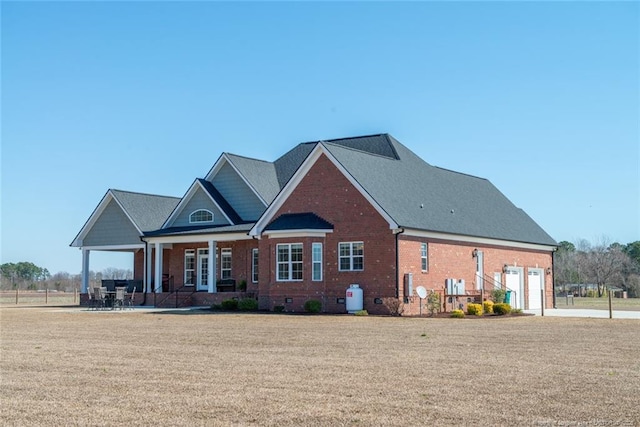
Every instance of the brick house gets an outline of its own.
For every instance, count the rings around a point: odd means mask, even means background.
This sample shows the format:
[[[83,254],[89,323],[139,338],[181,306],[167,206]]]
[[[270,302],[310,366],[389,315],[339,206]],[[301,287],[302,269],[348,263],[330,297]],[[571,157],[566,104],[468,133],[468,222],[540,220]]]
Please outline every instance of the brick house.
[[[83,250],[83,294],[87,291],[90,252],[98,249],[134,252],[134,275],[144,289],[137,302],[154,305],[207,305],[230,298],[257,298],[260,309],[271,310],[280,305],[287,311],[302,311],[307,299],[320,300],[324,312],[345,313],[345,292],[351,284],[360,285],[363,308],[372,313],[386,313],[386,298],[398,298],[406,313],[416,314],[423,308],[417,290],[439,292],[446,310],[486,296],[494,287],[512,290],[511,302],[516,308],[533,309],[553,306],[553,254],[558,244],[522,210],[516,207],[487,180],[429,165],[388,134],[301,143],[272,163],[224,152],[204,178],[195,180],[182,198],[109,190],[71,244]]]

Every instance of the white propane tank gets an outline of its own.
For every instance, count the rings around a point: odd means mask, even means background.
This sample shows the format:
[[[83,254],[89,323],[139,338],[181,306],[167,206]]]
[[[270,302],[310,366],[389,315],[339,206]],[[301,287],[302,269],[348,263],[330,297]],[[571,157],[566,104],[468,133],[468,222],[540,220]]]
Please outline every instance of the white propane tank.
[[[346,291],[346,308],[348,313],[354,313],[363,309],[363,291],[358,284],[351,284]]]

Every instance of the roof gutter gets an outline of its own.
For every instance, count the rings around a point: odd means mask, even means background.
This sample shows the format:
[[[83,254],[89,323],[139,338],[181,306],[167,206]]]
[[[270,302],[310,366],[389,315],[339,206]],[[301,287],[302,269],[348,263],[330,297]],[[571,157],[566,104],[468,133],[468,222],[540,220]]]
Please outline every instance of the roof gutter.
[[[404,228],[399,228],[396,232],[394,229],[395,239],[395,252],[396,258],[395,262],[396,270],[396,282],[395,297],[398,298],[399,296],[399,287],[400,283],[399,274],[399,241],[398,236],[406,231],[405,230]]]

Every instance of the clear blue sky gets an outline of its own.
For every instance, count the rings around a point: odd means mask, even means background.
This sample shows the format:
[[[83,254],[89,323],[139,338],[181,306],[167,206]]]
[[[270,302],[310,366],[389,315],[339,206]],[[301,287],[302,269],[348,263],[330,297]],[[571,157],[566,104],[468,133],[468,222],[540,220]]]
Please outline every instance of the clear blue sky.
[[[299,142],[385,132],[390,133],[431,164],[487,178],[558,241],[606,237],[625,244],[640,239],[640,133],[639,4],[635,2],[221,3],[215,2],[1,2],[2,51],[1,262],[29,261],[55,271],[81,272],[80,250],[68,246],[109,188],[182,196],[196,177],[203,177],[223,151],[269,160],[275,159]],[[128,258],[93,254],[91,269],[99,271],[107,267],[131,268]]]

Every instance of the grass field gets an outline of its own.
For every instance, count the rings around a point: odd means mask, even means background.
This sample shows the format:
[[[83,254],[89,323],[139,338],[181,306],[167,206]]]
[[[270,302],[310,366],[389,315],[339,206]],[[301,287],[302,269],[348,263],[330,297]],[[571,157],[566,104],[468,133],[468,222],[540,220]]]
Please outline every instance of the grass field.
[[[609,305],[608,298],[597,298],[577,297],[568,299],[563,296],[556,297],[556,307],[560,309],[569,309],[573,308],[580,309],[595,309],[608,310]],[[630,311],[640,311],[640,298],[629,298],[625,299],[619,298],[612,298],[612,306],[613,310]]]
[[[18,305],[78,305],[79,295],[74,296],[74,292],[60,292],[50,291],[47,293],[43,291],[25,291],[23,290],[18,292],[17,299]],[[0,291],[0,306],[7,306],[16,305],[16,291]]]
[[[221,425],[319,426],[508,425],[609,425],[634,426],[640,423],[638,396],[640,388],[640,321],[527,317],[478,319],[431,319],[376,317],[201,313],[93,312],[67,307],[0,307],[1,333],[1,425],[118,425],[165,426]]]

